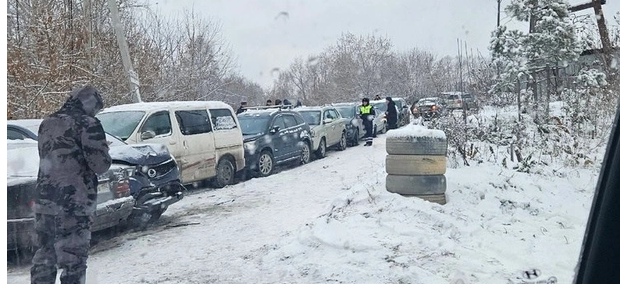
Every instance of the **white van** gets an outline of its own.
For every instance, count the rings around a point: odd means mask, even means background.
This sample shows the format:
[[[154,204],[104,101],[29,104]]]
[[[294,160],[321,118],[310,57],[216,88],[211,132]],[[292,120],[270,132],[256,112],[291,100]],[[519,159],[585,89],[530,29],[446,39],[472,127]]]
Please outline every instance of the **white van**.
[[[106,131],[130,144],[139,143],[160,143],[166,145],[177,162],[180,172],[180,178],[183,183],[187,184],[207,179],[213,179],[215,186],[222,187],[232,183],[236,172],[242,170],[245,166],[243,142],[242,133],[235,113],[230,105],[217,101],[184,101],[180,102],[152,102],[121,105],[107,108],[97,115]]]

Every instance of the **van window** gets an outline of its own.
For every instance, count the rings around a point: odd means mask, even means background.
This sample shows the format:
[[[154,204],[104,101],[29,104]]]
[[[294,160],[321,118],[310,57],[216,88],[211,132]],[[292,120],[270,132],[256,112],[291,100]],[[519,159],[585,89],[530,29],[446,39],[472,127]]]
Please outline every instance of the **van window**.
[[[151,115],[145,122],[141,129],[141,132],[152,131],[154,132],[156,136],[166,135],[171,133],[171,123],[168,111],[163,111]]]
[[[296,121],[294,116],[292,115],[283,115],[284,122],[287,128],[293,127],[298,125],[297,121]]]
[[[187,136],[188,135],[193,135],[207,133],[212,131],[212,128],[208,118],[208,114],[206,110],[192,110],[190,111],[176,111],[175,114],[182,134]]]
[[[211,117],[215,127],[213,128],[216,130],[228,130],[233,129],[238,127],[234,119],[233,115],[231,111],[227,109],[210,109]]]

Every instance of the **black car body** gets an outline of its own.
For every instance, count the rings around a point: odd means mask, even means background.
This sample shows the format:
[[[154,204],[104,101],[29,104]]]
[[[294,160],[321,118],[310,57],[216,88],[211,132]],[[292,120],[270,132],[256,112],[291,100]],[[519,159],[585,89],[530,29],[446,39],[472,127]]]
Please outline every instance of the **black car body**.
[[[134,216],[145,212],[155,218],[148,218],[150,222],[157,218],[166,210],[168,206],[182,199],[184,188],[180,182],[178,165],[164,144],[138,144],[130,145],[112,135],[106,133],[106,139],[110,144],[110,155],[114,163],[125,166],[130,173],[129,183],[130,193],[136,200]],[[7,120],[7,135],[9,140],[37,139],[37,134],[41,119],[29,119],[25,120]]]
[[[365,130],[363,126],[358,104],[354,103],[337,103],[332,105],[340,112],[341,116],[348,119],[346,126],[347,137],[347,141],[350,146],[359,145],[359,139],[365,135]]]
[[[440,117],[442,113],[443,109],[443,101],[439,98],[433,97],[431,98],[423,98],[417,101],[414,105],[412,111],[414,118],[418,118],[421,116],[425,120],[431,120]]]
[[[246,165],[246,174],[261,176],[268,176],[272,173],[276,165],[282,164],[287,162],[298,161],[303,164],[309,162],[310,158],[310,152],[312,148],[310,132],[310,128],[299,113],[290,109],[270,108],[268,109],[250,109],[238,115],[238,119],[243,133]]]

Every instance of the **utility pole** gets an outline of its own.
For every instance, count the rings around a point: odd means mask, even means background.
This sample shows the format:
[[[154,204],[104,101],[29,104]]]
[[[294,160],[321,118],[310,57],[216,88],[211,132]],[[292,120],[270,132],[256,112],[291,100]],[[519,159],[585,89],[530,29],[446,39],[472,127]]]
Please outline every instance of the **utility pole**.
[[[591,2],[570,7],[569,8],[569,12],[575,12],[587,9],[592,8],[594,9],[600,36],[606,65],[609,66],[611,62],[610,58],[612,50],[612,46],[610,41],[608,32],[606,27],[605,20],[602,9],[602,5],[606,4],[606,0],[592,0]]]
[[[128,45],[125,37],[121,21],[120,20],[119,11],[115,0],[108,0],[108,5],[111,13],[111,17],[115,32],[118,44],[120,49],[122,61],[124,69],[128,76],[130,91],[133,97],[133,101],[137,103],[142,102],[139,90],[139,84],[140,86],[138,75],[134,70],[132,64],[129,53]]]
[[[497,0],[497,27],[501,26],[500,25],[500,21],[501,7],[501,1],[503,0]]]

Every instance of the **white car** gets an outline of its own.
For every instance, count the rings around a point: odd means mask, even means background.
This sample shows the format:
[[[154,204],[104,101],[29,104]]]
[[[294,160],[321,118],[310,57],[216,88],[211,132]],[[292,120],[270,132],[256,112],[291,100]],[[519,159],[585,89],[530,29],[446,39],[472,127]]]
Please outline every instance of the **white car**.
[[[311,129],[311,134],[313,142],[313,150],[317,158],[321,158],[325,157],[327,148],[333,147],[337,147],[338,150],[345,150],[347,145],[347,138],[346,125],[348,120],[342,117],[336,108],[329,106],[325,106],[321,107],[301,107],[294,109],[299,112]]]
[[[97,116],[106,131],[130,144],[145,143],[158,143],[166,145],[179,166],[181,183],[188,184],[212,178],[216,187],[222,187],[232,183],[236,173],[244,169],[245,165],[243,139],[242,133],[235,113],[231,106],[225,103],[217,101],[184,101],[182,102],[156,102],[140,103],[114,106],[103,110]]]

